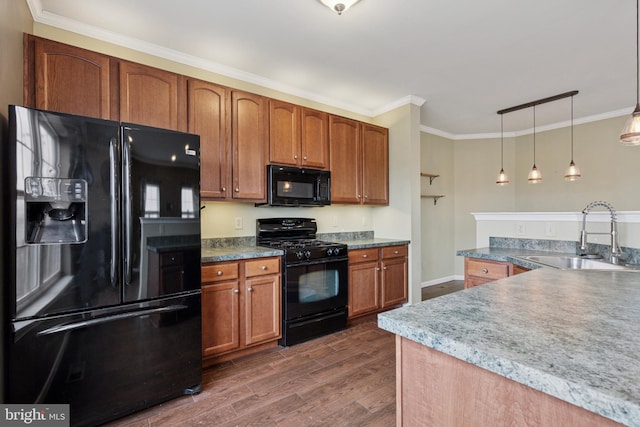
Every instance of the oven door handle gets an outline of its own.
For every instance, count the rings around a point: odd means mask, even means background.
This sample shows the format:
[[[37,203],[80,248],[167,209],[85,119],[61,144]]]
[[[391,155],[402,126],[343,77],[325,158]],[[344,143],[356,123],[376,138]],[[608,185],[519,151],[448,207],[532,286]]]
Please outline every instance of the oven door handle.
[[[348,257],[335,257],[327,258],[312,260],[306,261],[308,260],[302,260],[294,262],[290,262],[286,264],[287,268],[291,267],[295,267],[311,265],[324,264],[336,262],[348,261]]]

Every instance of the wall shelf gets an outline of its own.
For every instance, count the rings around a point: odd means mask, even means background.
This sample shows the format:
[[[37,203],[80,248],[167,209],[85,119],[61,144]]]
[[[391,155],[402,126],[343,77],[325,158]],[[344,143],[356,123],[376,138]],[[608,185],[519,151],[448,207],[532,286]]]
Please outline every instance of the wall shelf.
[[[443,195],[436,195],[426,194],[422,194],[421,197],[424,198],[433,198],[434,200],[434,205],[436,205],[439,198],[446,197]]]
[[[419,174],[424,177],[428,177],[429,179],[430,185],[432,185],[434,179],[440,176],[441,175],[436,174],[424,173]]]

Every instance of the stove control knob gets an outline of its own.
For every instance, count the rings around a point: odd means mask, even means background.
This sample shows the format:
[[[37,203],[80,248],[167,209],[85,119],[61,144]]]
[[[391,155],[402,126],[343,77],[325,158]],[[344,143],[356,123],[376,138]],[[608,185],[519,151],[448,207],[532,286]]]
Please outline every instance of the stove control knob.
[[[303,252],[301,251],[297,251],[296,254],[297,259],[301,260],[304,256]]]
[[[327,255],[330,256],[334,255],[334,250],[332,248],[328,248],[327,251]]]
[[[309,259],[311,256],[311,251],[307,250],[304,254],[307,259]]]
[[[340,251],[341,253],[341,248],[334,248],[334,255],[337,255],[335,256],[339,255]]]

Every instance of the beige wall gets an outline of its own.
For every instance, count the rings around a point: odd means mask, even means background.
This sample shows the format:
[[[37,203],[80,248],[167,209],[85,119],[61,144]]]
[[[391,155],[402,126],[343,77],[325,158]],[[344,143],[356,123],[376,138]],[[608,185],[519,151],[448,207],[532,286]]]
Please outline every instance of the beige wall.
[[[9,104],[22,104],[22,62],[23,52],[22,48],[23,32],[30,32],[33,24],[26,2],[13,0],[0,0],[0,113],[2,125],[2,139],[3,143],[6,136],[5,130]],[[0,295],[0,319],[5,319],[3,310],[5,305],[2,301],[4,290]],[[0,271],[7,271],[2,263],[5,258],[4,253],[0,253]],[[0,366],[4,366],[4,349],[0,348]],[[0,384],[4,384],[4,372],[0,369]],[[0,402],[4,402],[3,387],[0,387]],[[7,284],[0,282],[0,289],[6,289]],[[0,241],[6,242],[0,231]],[[7,250],[6,245],[2,245],[0,251]],[[0,337],[3,347],[6,337]]]
[[[421,172],[441,175],[431,183],[428,177],[421,178],[421,194],[431,194],[444,195],[445,197],[438,199],[435,205],[432,198],[421,198],[420,208],[421,216],[421,240],[422,255],[421,276],[423,285],[428,285],[432,281],[439,281],[445,278],[451,279],[454,271],[454,258],[450,255],[455,252],[454,248],[455,230],[454,224],[455,200],[454,184],[455,180],[454,155],[454,143],[450,140],[431,134],[421,133]]]
[[[503,188],[496,185],[495,180],[500,168],[500,139],[492,139],[447,141],[454,146],[455,181],[454,186],[455,199],[452,214],[454,218],[454,250],[476,247],[476,224],[471,212],[580,212],[590,201],[601,200],[609,202],[619,211],[640,211],[640,197],[638,191],[640,180],[640,147],[625,147],[618,143],[618,135],[627,117],[618,117],[574,126],[574,160],[581,170],[583,179],[573,182],[564,181],[563,175],[570,161],[570,131],[568,127],[536,133],[536,164],[543,176],[542,183],[534,185],[527,183],[527,175],[533,163],[533,136],[529,134],[505,139],[504,167],[511,183]],[[620,232],[620,242],[634,242],[640,240],[640,236],[627,235],[623,233],[635,233],[636,227],[624,227]],[[502,236],[540,238],[540,236],[517,236],[514,224],[505,222]],[[463,275],[463,259],[455,256],[455,275]],[[436,143],[433,135],[428,135],[422,139],[424,148]],[[435,248],[423,252],[423,261],[432,258]],[[447,163],[448,155],[443,152],[438,160]],[[423,280],[431,278],[429,272],[423,272]],[[428,235],[423,231],[423,239],[429,239]],[[578,225],[571,225],[573,231]]]

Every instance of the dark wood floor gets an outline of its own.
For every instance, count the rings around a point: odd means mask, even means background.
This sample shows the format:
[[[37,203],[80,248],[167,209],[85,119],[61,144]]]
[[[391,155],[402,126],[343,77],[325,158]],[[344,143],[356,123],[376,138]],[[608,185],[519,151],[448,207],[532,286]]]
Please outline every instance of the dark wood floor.
[[[278,348],[212,367],[203,373],[202,392],[198,395],[181,397],[109,424],[110,427],[175,426],[323,426],[395,426],[395,344],[393,335],[376,327],[376,317],[372,316],[346,330],[288,348]],[[422,301],[462,289],[464,281],[453,281],[423,288]]]
[[[464,280],[454,280],[452,281],[446,282],[435,285],[429,286],[422,288],[422,301],[439,296],[443,295],[460,290],[464,288]]]
[[[288,348],[278,348],[210,368],[203,373],[203,391],[199,395],[182,397],[110,424],[110,426],[245,426],[249,425],[262,426],[395,426],[395,347],[393,335],[378,328],[375,316],[340,332]]]

